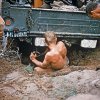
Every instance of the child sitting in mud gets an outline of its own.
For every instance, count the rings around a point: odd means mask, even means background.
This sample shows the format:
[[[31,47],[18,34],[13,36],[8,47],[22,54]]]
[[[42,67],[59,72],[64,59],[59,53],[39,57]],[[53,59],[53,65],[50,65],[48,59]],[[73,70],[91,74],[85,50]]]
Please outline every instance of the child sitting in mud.
[[[49,49],[49,50],[46,54],[44,58],[43,62],[41,62],[37,60],[35,55],[32,53],[31,52],[30,58],[35,65],[36,63],[37,68],[36,66],[34,70],[39,73],[52,72],[56,70],[59,70],[65,68],[63,67],[67,67],[68,63],[66,59],[67,51],[67,50],[64,43],[61,41],[60,40],[57,44],[57,38],[54,32],[47,32],[44,34],[45,40],[45,41]]]

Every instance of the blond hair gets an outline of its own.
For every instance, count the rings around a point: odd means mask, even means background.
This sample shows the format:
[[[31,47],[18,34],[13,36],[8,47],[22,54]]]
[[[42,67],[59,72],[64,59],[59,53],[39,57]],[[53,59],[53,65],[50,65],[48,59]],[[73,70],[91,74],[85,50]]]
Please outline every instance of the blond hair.
[[[57,41],[57,37],[55,33],[56,32],[50,31],[46,31],[48,32],[45,32],[44,36],[47,43],[53,43]]]

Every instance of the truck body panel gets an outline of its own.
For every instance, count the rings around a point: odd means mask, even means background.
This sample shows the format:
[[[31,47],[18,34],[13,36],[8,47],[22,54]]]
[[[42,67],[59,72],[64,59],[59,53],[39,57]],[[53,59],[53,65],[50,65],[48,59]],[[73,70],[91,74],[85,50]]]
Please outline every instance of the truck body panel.
[[[95,38],[100,37],[100,21],[98,20],[94,20],[88,17],[85,12],[71,12],[61,11],[53,10],[49,10],[30,8],[24,8],[14,7],[10,7],[10,9],[5,8],[7,9],[5,11],[3,8],[3,17],[6,21],[6,19],[11,19],[11,23],[13,23],[9,26],[6,26],[5,29],[9,29],[9,32],[13,31],[15,27],[16,28],[21,32],[21,31],[25,33],[26,31],[28,36],[41,35],[46,31],[54,31],[61,37],[66,36],[71,37],[75,36],[80,37],[87,37],[91,38],[93,37]],[[12,37],[12,34],[10,32],[9,35],[10,36]],[[20,34],[17,36],[21,36],[21,34],[17,33]],[[29,31],[29,35],[28,33]],[[24,36],[23,34],[22,36]]]

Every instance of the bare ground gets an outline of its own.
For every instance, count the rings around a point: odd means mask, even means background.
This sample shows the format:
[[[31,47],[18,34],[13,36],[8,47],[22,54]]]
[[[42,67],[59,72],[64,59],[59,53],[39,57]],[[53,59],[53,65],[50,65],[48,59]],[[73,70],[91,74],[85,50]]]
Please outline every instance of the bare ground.
[[[55,72],[48,75],[38,75],[33,71],[32,75],[30,76],[28,72],[26,72],[25,68],[26,66],[22,64],[16,55],[12,56],[0,56],[0,100],[65,100],[69,97],[79,94],[89,94],[97,96],[100,96],[100,70],[96,71],[95,72],[96,68],[100,68],[100,48],[98,47],[97,49],[90,51],[85,51],[85,56],[82,58],[82,56],[80,56],[81,59],[77,60],[73,60],[72,65],[68,67],[70,67],[71,71],[64,70]],[[78,62],[77,65],[76,67],[76,61]],[[76,58],[72,58],[70,59],[74,59]],[[81,52],[82,54],[82,51]]]

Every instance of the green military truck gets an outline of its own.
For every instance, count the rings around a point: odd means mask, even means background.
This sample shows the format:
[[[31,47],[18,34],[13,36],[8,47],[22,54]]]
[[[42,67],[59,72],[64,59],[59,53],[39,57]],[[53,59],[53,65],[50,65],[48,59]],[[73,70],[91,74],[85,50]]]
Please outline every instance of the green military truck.
[[[10,0],[2,0],[2,15],[5,21],[5,25],[4,34],[7,38],[8,37],[15,39],[30,39],[33,46],[33,48],[41,48],[45,47],[45,45],[43,35],[46,31],[53,31],[57,34],[58,38],[58,40],[64,40],[69,42],[73,45],[76,44],[82,46],[80,47],[89,48],[96,48],[98,41],[99,43],[100,37],[100,20],[95,20],[88,17],[85,11],[65,11],[59,10],[49,9],[33,8],[25,3],[25,0],[11,0],[12,1],[17,1],[13,4],[12,4],[9,2]],[[19,1],[21,2],[18,2]]]

